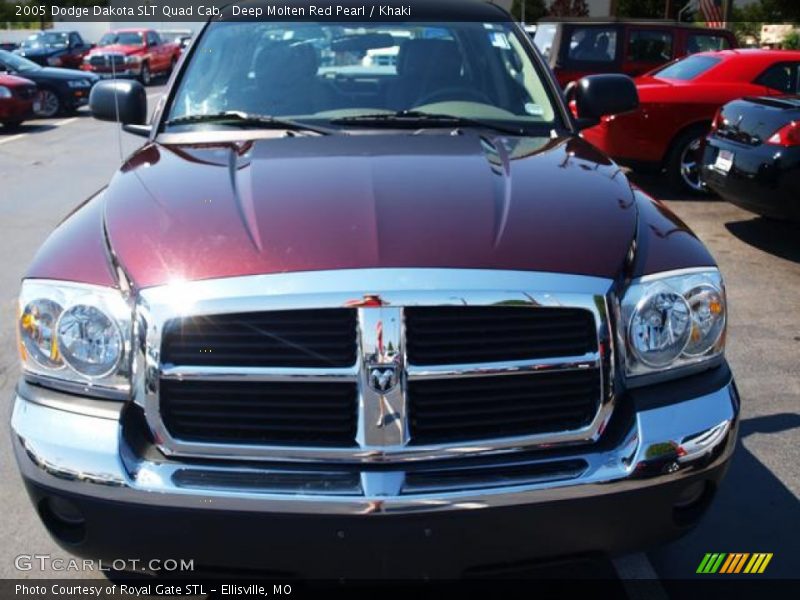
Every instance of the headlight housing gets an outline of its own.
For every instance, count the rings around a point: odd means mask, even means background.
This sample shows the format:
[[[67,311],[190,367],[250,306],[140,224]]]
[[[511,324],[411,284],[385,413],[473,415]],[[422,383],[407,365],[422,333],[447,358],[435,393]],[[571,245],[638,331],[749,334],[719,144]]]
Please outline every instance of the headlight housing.
[[[20,294],[18,325],[19,348],[24,376],[28,379],[50,387],[102,397],[124,399],[130,393],[132,309],[119,290],[85,284],[40,280],[25,280]]]
[[[9,88],[4,86],[0,86],[0,98],[10,98],[12,97],[12,93],[10,89]]]
[[[630,378],[684,370],[693,367],[703,367],[721,357],[724,352],[727,311],[724,284],[719,270],[712,268],[699,268],[646,276],[633,281],[626,291],[620,303],[618,335],[624,348],[625,374]]]
[[[68,80],[67,83],[68,87],[75,89],[76,88],[86,88],[91,86],[91,84],[88,80],[84,79],[76,79],[74,80]]]
[[[142,61],[142,57],[138,55],[131,55],[125,57],[125,63],[132,64],[138,63]]]

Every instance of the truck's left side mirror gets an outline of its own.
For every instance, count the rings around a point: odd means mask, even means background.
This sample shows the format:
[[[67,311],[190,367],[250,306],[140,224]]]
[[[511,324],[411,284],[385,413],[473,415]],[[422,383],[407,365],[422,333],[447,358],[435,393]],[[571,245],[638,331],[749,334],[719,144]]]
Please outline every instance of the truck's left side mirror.
[[[569,89],[568,100],[574,100],[578,118],[578,126],[582,129],[596,125],[603,116],[618,115],[636,110],[639,105],[639,98],[635,84],[631,78],[625,75],[615,74],[603,74],[584,77],[578,81]]]
[[[114,80],[112,81],[102,81],[95,84],[91,91],[89,101],[91,113],[96,119],[108,121],[118,121],[124,125],[126,130],[137,135],[145,135],[149,134],[149,128],[144,126],[147,118],[147,101],[145,89],[138,81],[128,80]]]

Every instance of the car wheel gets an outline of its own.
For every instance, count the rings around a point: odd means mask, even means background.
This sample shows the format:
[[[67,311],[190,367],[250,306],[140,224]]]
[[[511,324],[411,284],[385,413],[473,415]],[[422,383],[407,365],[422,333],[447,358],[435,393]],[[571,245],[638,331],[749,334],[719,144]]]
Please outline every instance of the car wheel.
[[[39,95],[39,109],[35,113],[37,116],[45,118],[51,118],[57,115],[62,109],[62,104],[58,95],[52,90],[45,88],[40,90]]]
[[[152,75],[149,66],[146,62],[142,64],[140,76],[140,82],[145,86],[150,85],[152,79]]]
[[[666,165],[667,176],[674,190],[697,196],[709,196],[710,193],[700,179],[703,140],[708,132],[705,127],[694,127],[681,134],[673,143]]]

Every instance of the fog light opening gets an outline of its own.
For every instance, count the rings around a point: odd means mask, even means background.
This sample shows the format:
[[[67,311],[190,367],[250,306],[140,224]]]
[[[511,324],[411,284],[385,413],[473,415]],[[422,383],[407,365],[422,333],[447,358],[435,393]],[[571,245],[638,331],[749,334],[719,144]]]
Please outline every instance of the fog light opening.
[[[86,533],[86,525],[84,516],[78,507],[72,501],[57,497],[46,497],[39,502],[38,509],[40,517],[50,533],[58,540],[67,544],[78,544],[84,540]]]
[[[673,505],[673,514],[676,524],[682,526],[688,526],[693,525],[700,519],[711,502],[715,492],[715,488],[712,482],[702,480],[690,483],[680,491]]]

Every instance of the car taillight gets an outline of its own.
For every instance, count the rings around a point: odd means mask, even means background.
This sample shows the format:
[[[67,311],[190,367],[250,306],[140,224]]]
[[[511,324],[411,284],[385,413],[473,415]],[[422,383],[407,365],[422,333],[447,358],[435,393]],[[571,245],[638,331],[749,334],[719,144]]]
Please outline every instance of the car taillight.
[[[724,119],[722,115],[722,108],[717,110],[717,111],[712,122],[710,130],[712,134],[716,132],[724,122]]]
[[[800,122],[794,121],[779,130],[768,139],[767,144],[776,145],[787,147],[800,146]]]

